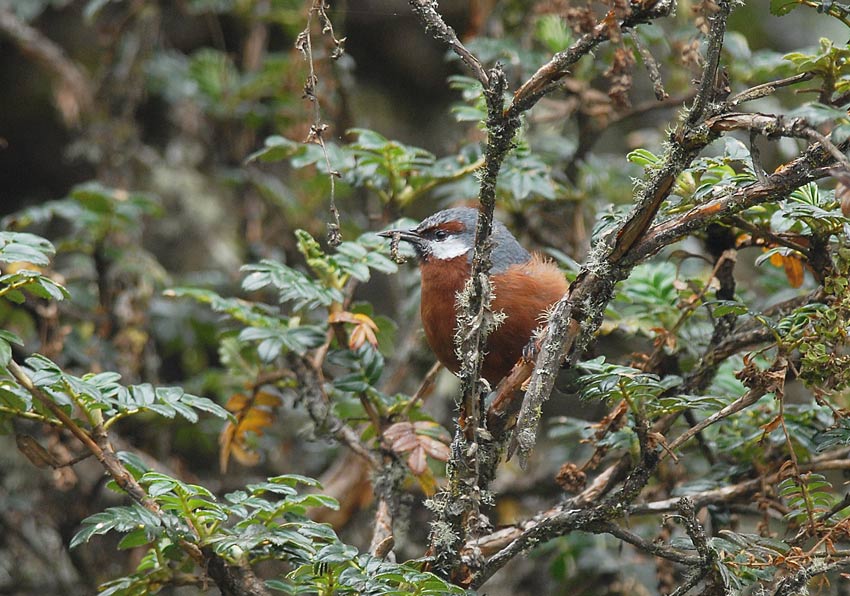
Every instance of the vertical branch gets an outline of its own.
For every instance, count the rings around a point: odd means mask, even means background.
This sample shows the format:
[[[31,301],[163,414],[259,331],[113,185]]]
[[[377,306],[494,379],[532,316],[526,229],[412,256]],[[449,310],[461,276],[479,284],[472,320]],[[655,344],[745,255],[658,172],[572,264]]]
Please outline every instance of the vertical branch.
[[[604,20],[564,52],[558,54],[516,91],[510,107],[505,107],[506,78],[499,64],[486,73],[478,59],[464,47],[436,10],[436,2],[425,0],[409,0],[412,9],[435,38],[447,43],[471,70],[483,87],[488,110],[485,161],[480,183],[479,209],[471,276],[458,312],[458,349],[464,366],[460,372],[462,383],[461,411],[448,469],[449,485],[447,493],[437,497],[434,504],[438,514],[432,534],[432,550],[437,557],[435,566],[438,572],[451,575],[454,580],[468,586],[472,576],[459,577],[459,548],[470,535],[477,535],[489,523],[480,513],[482,493],[481,463],[486,461],[489,469],[499,456],[499,448],[482,428],[483,400],[489,388],[480,376],[486,341],[492,316],[488,309],[493,297],[489,281],[492,224],[495,205],[497,179],[506,155],[512,148],[524,112],[530,109],[543,95],[555,89],[568,68],[610,36],[611,28]],[[662,0],[630,10],[618,26],[627,27],[668,14],[673,4]],[[553,363],[548,375],[552,376],[561,359],[560,353],[550,348],[547,352]],[[561,337],[578,335],[578,329],[569,318],[564,318],[566,327]],[[610,290],[601,295],[610,297]]]
[[[438,556],[436,567],[439,572],[448,574],[458,566],[459,548],[471,536],[478,535],[489,524],[480,514],[481,498],[480,475],[482,452],[480,441],[483,405],[489,386],[480,378],[487,337],[493,326],[493,314],[488,311],[494,297],[489,279],[492,229],[498,176],[505,158],[511,149],[520,124],[520,112],[506,113],[504,102],[507,81],[501,66],[497,65],[489,71],[485,71],[479,60],[464,46],[436,9],[436,3],[425,0],[410,0],[411,7],[432,35],[447,44],[464,62],[482,85],[488,113],[486,125],[487,133],[484,166],[480,182],[479,209],[470,279],[458,307],[457,349],[464,364],[460,371],[462,395],[457,429],[452,446],[452,456],[448,465],[449,486],[446,500],[440,508],[432,539],[432,545]]]
[[[334,48],[330,55],[330,59],[338,59],[344,52],[344,46],[345,38],[337,39],[334,33],[333,26],[326,12],[327,6],[324,0],[312,0],[312,5],[308,13],[306,28],[298,35],[295,46],[304,56],[308,63],[309,69],[309,74],[304,86],[304,98],[308,99],[313,105],[313,122],[305,142],[318,144],[322,149],[330,185],[329,209],[333,220],[327,224],[328,231],[327,236],[328,241],[331,246],[338,246],[342,241],[340,226],[339,213],[335,201],[335,179],[341,174],[332,168],[323,135],[328,130],[328,125],[322,122],[319,101],[317,95],[318,77],[315,72],[312,42],[312,26],[313,14],[317,15],[322,27],[322,33],[330,35]]]

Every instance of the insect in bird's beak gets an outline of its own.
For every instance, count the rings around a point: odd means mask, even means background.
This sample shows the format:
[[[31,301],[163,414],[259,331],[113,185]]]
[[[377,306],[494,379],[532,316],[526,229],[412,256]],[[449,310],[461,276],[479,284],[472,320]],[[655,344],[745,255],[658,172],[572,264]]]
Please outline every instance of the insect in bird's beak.
[[[399,252],[399,241],[405,241],[417,246],[421,241],[421,237],[419,233],[412,229],[408,230],[403,230],[397,229],[380,232],[377,234],[382,237],[389,238],[391,242],[390,250],[393,261],[399,264],[403,263],[407,260]]]

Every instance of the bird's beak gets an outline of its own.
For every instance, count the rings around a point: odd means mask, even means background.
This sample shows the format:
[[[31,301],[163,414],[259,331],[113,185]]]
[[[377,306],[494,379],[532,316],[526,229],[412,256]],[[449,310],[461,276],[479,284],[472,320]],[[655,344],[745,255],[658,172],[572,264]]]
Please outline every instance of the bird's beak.
[[[422,238],[420,234],[413,229],[403,230],[398,229],[392,230],[383,231],[378,233],[379,236],[392,239],[396,235],[398,236],[399,240],[411,243],[415,246],[419,245]]]

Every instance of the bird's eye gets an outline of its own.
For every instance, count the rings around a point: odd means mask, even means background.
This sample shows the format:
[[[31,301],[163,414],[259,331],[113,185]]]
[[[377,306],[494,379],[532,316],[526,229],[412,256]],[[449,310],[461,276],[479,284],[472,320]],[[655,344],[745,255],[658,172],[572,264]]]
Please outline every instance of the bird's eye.
[[[437,241],[442,241],[446,239],[449,235],[447,231],[440,229],[439,229],[434,232],[434,239]]]

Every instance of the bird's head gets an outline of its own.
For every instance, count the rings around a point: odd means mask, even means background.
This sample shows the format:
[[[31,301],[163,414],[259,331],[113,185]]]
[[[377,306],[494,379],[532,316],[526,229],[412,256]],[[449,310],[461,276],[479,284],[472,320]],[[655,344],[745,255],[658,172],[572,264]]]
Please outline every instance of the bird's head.
[[[472,261],[478,213],[476,209],[461,207],[439,211],[427,218],[414,228],[405,230],[390,230],[378,234],[390,238],[397,233],[400,240],[411,243],[421,263],[437,264],[441,261],[449,261],[465,255],[468,262]],[[505,226],[495,220],[491,237],[494,243],[491,255],[492,268],[490,273],[499,273],[511,265],[523,263],[530,259],[530,254],[522,248]]]

